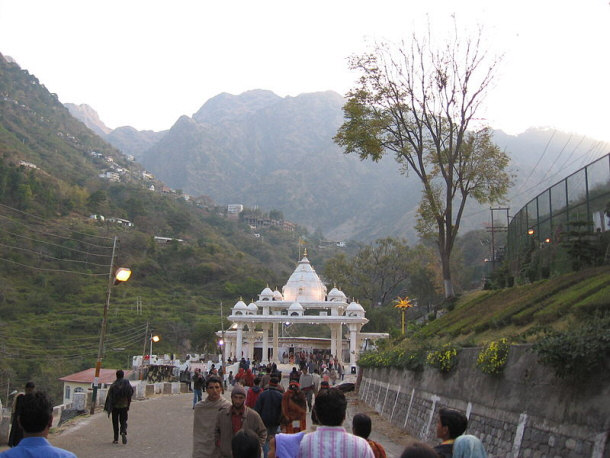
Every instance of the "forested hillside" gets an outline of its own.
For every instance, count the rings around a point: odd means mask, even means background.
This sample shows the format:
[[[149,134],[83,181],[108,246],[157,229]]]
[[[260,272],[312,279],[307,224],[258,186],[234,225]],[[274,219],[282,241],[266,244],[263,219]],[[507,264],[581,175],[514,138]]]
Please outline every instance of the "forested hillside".
[[[286,232],[272,227],[256,239],[246,225],[228,219],[213,206],[198,206],[176,193],[160,193],[161,182],[142,178],[142,170],[76,120],[36,78],[0,56],[0,306],[0,394],[32,379],[59,397],[58,377],[95,365],[103,306],[106,300],[111,259],[115,266],[129,266],[134,274],[127,283],[112,287],[103,367],[127,367],[130,356],[142,354],[147,321],[162,338],[155,352],[213,352],[217,343],[214,332],[220,328],[220,301],[231,307],[242,295],[246,301],[258,294],[268,283],[282,286],[297,261],[299,232]],[[155,236],[177,239],[163,244],[154,241]],[[112,258],[113,237],[118,238],[116,255]]]

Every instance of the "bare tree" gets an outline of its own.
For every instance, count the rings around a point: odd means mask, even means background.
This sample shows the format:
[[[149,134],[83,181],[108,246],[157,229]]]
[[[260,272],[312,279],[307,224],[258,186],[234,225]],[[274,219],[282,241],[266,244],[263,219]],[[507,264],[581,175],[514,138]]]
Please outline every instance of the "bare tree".
[[[363,160],[368,158],[378,162],[386,152],[393,152],[405,176],[415,173],[423,185],[422,198],[418,212],[418,231],[423,235],[434,237],[438,246],[446,298],[454,296],[450,267],[450,258],[467,199],[473,198],[480,203],[492,203],[500,200],[510,185],[510,178],[505,170],[510,159],[491,141],[491,131],[487,128],[469,132],[469,125],[473,122],[496,71],[499,59],[488,59],[481,47],[482,34],[461,41],[456,31],[455,36],[440,48],[433,48],[428,37],[420,38],[414,35],[409,44],[393,45],[384,43],[375,45],[373,52],[350,58],[350,68],[362,73],[358,83],[348,94],[344,109],[345,120],[334,139],[348,153],[358,153]]]

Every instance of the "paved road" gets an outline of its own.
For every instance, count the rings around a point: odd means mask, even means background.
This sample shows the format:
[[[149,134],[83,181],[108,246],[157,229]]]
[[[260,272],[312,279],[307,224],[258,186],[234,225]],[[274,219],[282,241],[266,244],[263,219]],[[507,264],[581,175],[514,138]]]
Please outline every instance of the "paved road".
[[[133,402],[129,413],[128,432],[128,445],[112,444],[112,423],[105,413],[97,413],[93,416],[78,420],[73,424],[49,438],[53,444],[71,451],[80,458],[173,457],[189,458],[192,453],[192,394],[187,394],[161,396],[143,401]],[[348,414],[344,426],[351,432],[351,417],[358,412],[365,412],[373,418],[373,433],[370,438],[381,443],[387,451],[388,458],[398,458],[410,438],[404,433],[394,428],[375,414],[373,410],[357,400],[356,394],[349,394]]]
[[[128,445],[112,444],[113,436],[111,418],[101,412],[81,420],[50,438],[52,444],[71,451],[81,458],[91,458],[104,457],[108,458],[143,457],[190,457],[192,453],[192,394],[182,394],[155,397],[147,400],[133,402],[129,411],[128,430]]]

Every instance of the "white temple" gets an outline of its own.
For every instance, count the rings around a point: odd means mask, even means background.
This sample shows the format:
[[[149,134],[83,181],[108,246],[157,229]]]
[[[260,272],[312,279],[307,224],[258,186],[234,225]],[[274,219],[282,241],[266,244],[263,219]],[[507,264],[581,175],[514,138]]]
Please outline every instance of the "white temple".
[[[364,334],[360,332],[363,325],[367,323],[364,307],[355,302],[348,303],[345,293],[334,287],[328,294],[327,289],[310,264],[305,255],[280,292],[266,287],[259,295],[259,300],[246,305],[241,299],[234,305],[228,320],[234,324],[224,334],[224,357],[247,358],[253,359],[257,348],[262,363],[274,362],[281,363],[280,358],[286,351],[312,351],[316,349],[327,350],[343,364],[347,353],[350,368],[355,368],[361,346],[363,340],[387,338],[387,334],[374,333]],[[327,325],[330,329],[330,338],[286,337],[280,336],[280,328],[292,324]],[[347,342],[343,338],[343,325],[349,330]]]

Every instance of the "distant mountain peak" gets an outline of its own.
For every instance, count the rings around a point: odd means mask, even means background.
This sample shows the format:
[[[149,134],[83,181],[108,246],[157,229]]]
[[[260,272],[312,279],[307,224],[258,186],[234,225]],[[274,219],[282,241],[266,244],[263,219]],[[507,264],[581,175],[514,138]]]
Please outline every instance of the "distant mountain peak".
[[[283,98],[268,90],[257,89],[247,91],[237,95],[226,93],[222,93],[210,99],[193,115],[193,119],[199,123],[208,123],[212,124],[221,122],[227,119],[234,119],[251,114],[276,103]]]
[[[70,114],[82,122],[90,129],[102,137],[110,133],[113,130],[109,128],[100,120],[98,113],[93,108],[86,104],[80,104],[80,105],[69,103],[65,103],[64,106],[69,110]]]

